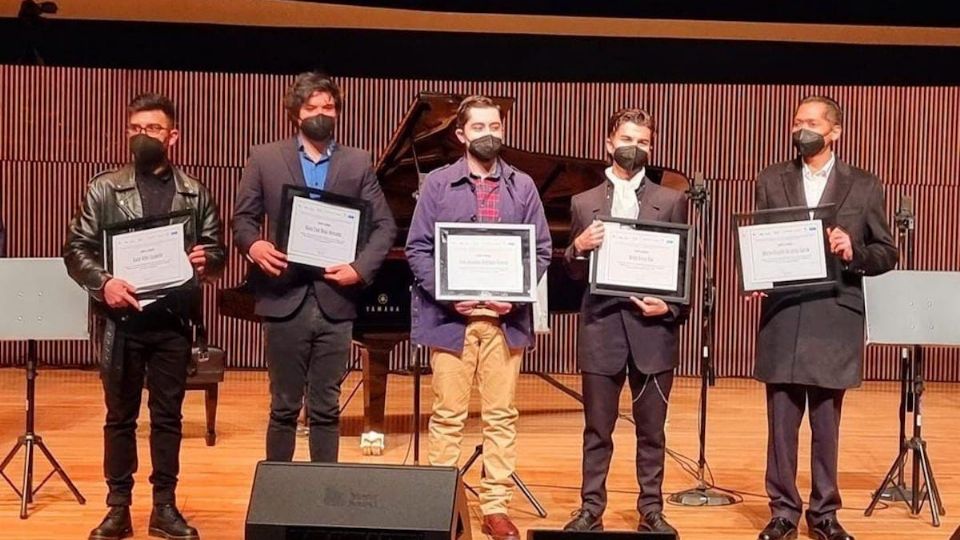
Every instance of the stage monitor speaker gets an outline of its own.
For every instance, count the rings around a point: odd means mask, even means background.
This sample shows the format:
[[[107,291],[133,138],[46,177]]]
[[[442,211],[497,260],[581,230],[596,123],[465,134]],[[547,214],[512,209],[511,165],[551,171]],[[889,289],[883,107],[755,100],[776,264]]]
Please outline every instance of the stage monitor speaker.
[[[582,532],[573,532],[558,530],[527,530],[527,540],[677,540],[677,535],[672,533],[650,532],[624,531]]]
[[[359,540],[364,539],[431,540],[470,540],[470,526],[463,486],[458,469],[450,467],[414,467],[381,465],[296,463],[262,461],[257,465],[245,527],[245,540]]]

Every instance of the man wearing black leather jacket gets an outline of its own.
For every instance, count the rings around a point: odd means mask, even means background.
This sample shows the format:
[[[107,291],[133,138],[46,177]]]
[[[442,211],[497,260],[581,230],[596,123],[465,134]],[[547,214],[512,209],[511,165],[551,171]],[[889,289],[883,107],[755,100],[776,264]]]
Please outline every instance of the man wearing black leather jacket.
[[[221,274],[225,260],[218,209],[206,187],[170,163],[167,152],[178,140],[176,108],[168,98],[155,94],[142,94],[128,105],[127,135],[133,162],[123,167],[98,174],[90,181],[84,200],[70,225],[63,253],[69,275],[88,291],[105,323],[101,374],[107,411],[104,429],[104,472],[109,491],[107,517],[89,534],[89,540],[111,540],[133,536],[129,507],[137,464],[136,425],[145,377],[149,394],[151,463],[154,507],[149,522],[149,535],[168,539],[199,540],[197,530],[188,525],[176,507],[175,492],[179,470],[179,454],[182,435],[181,411],[191,353],[191,323],[199,319],[200,286],[182,288],[149,304],[138,297],[136,286],[110,274],[104,263],[103,231],[106,226],[138,218],[161,217],[172,212],[188,210],[194,217],[185,227],[186,238],[197,240],[186,255],[199,281],[211,281]]]

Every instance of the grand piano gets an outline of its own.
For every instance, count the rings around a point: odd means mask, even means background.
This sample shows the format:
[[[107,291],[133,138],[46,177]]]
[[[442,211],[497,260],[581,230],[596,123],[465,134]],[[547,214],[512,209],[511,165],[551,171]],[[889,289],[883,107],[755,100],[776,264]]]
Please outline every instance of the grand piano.
[[[455,161],[463,155],[463,147],[456,137],[456,113],[463,95],[422,93],[417,96],[376,164],[376,173],[398,226],[397,238],[374,283],[366,289],[354,327],[354,340],[362,346],[366,429],[383,433],[386,380],[389,355],[397,344],[409,337],[411,273],[404,254],[406,239],[415,206],[420,183],[427,172]],[[568,279],[562,264],[564,248],[569,244],[570,200],[572,196],[602,183],[607,162],[603,161],[530,152],[505,144],[501,154],[504,160],[530,175],[538,185],[553,241],[553,260],[548,270],[549,312],[566,313],[578,311],[585,284]],[[252,298],[244,284],[237,288],[221,290],[218,303],[222,315],[254,320]],[[647,167],[648,178],[662,185],[684,191],[688,190],[688,179],[680,172],[665,168]],[[507,122],[514,100],[507,97],[492,98],[499,104]]]

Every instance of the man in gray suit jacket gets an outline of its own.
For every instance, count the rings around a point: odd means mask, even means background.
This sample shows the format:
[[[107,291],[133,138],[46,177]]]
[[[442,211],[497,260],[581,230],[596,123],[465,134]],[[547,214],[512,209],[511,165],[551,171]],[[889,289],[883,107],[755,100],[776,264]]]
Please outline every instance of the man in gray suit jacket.
[[[770,166],[759,174],[756,189],[757,210],[835,204],[837,226],[827,230],[832,253],[841,259],[843,269],[841,281],[833,291],[773,293],[763,298],[754,377],[766,383],[768,418],[768,439],[766,485],[773,517],[759,536],[760,540],[795,539],[803,505],[796,484],[799,427],[808,404],[812,437],[812,487],[806,519],[811,536],[825,540],[853,540],[836,519],[841,505],[837,476],[839,427],[844,389],[860,386],[862,374],[864,307],[861,283],[863,276],[882,274],[895,266],[898,254],[885,216],[883,190],[878,177],[838,160],[831,149],[842,131],[842,110],[830,97],[810,96],[799,103],[793,122],[792,141],[801,157]]]
[[[294,455],[296,426],[306,387],[310,433],[309,444],[311,461],[336,462],[338,457],[340,380],[348,364],[357,299],[362,287],[372,282],[396,235],[396,225],[373,170],[369,152],[335,143],[334,129],[343,105],[339,85],[323,74],[308,72],[297,76],[283,100],[286,113],[299,130],[297,136],[252,148],[237,195],[233,223],[234,241],[240,252],[255,264],[249,277],[256,299],[256,313],[263,318],[271,396],[271,407],[266,446],[267,460],[290,461]],[[311,187],[369,202],[369,237],[354,262],[326,267],[323,274],[288,265],[285,254],[278,249],[278,226],[282,210],[282,194],[284,185]],[[264,214],[269,217],[267,239],[260,235]]]
[[[619,396],[625,381],[629,381],[633,400],[632,409],[637,438],[636,471],[641,490],[637,504],[641,518],[638,530],[677,533],[663,516],[662,487],[665,451],[664,426],[674,370],[678,362],[678,324],[685,314],[681,306],[653,297],[629,298],[594,295],[587,292],[582,301],[578,342],[579,365],[582,375],[585,422],[583,446],[581,507],[564,529],[575,531],[602,530],[602,515],[607,504],[606,481],[613,449],[612,433],[618,416]],[[603,242],[603,225],[595,219],[602,216],[680,223],[687,222],[687,202],[684,193],[658,185],[647,178],[645,168],[652,145],[655,123],[650,114],[640,109],[623,109],[613,114],[608,123],[606,148],[614,160],[601,185],[573,197],[571,211],[571,236],[574,240],[566,251],[567,268],[574,279],[586,279],[588,253]]]

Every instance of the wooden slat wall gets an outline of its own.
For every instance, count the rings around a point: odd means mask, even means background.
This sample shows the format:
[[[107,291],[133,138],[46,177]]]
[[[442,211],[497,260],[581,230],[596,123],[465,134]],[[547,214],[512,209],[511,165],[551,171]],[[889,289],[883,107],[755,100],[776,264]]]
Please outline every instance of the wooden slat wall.
[[[528,151],[603,159],[604,122],[610,111],[622,106],[646,106],[661,123],[654,152],[655,162],[689,172],[702,171],[710,181],[717,212],[718,305],[716,363],[719,376],[750,376],[757,314],[736,295],[730,213],[752,209],[754,175],[766,165],[792,156],[787,135],[794,104],[804,95],[821,92],[835,97],[846,109],[845,133],[837,147],[844,160],[877,173],[884,181],[890,218],[901,194],[913,195],[918,216],[916,269],[960,271],[960,110],[960,87],[830,87],[791,85],[741,85],[481,82],[365,79],[342,79],[346,103],[338,134],[340,142],[380,152],[418,91],[481,93],[516,97],[516,104],[507,124],[507,143]],[[66,225],[93,173],[126,160],[123,129],[127,100],[141,91],[158,91],[169,95],[180,106],[183,136],[174,160],[205,181],[221,204],[224,216],[229,222],[235,190],[248,147],[291,134],[279,101],[291,76],[10,66],[0,66],[0,126],[0,213],[7,224],[10,256],[58,256]],[[261,338],[258,326],[217,316],[210,290],[206,302],[212,338],[228,348],[231,367],[262,368]],[[554,334],[538,337],[538,347],[528,355],[526,369],[562,372],[575,370],[576,316],[554,316]],[[75,343],[47,343],[40,350],[47,362],[68,366],[87,366],[96,363],[94,346]],[[927,354],[930,379],[960,381],[960,351],[932,348]],[[894,347],[868,348],[865,374],[872,379],[896,379],[898,364]],[[689,326],[683,330],[681,375],[698,373],[699,349]],[[0,343],[0,364],[15,362],[25,351],[20,344]],[[234,251],[222,286],[233,286],[240,281],[243,267]],[[400,346],[392,365],[397,368],[407,365],[410,351]]]

